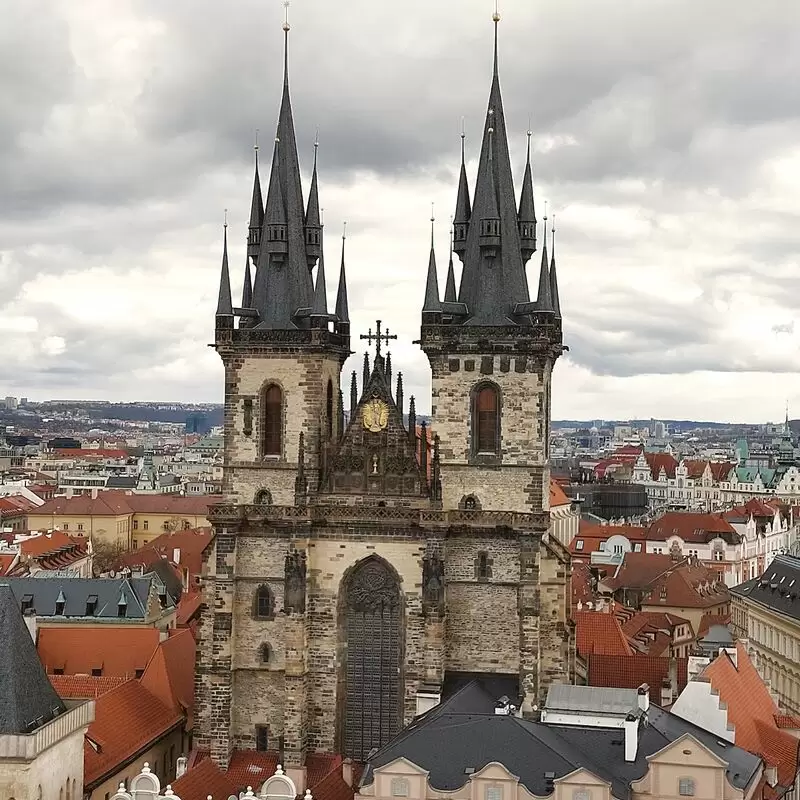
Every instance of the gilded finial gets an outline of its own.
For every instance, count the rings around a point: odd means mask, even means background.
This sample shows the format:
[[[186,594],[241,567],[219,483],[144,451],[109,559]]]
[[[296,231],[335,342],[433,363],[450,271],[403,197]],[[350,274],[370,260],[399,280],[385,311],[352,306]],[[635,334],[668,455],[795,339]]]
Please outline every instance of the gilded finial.
[[[258,139],[259,133],[259,129],[257,128],[256,127],[255,132],[254,150],[258,153],[259,148]]]
[[[343,230],[342,239],[345,240],[346,238],[346,229],[347,223],[345,220],[343,223]]]
[[[556,215],[554,211],[551,215],[552,220],[552,224],[551,231],[554,235],[556,231]]]
[[[547,210],[548,205],[548,201],[546,199],[544,202],[545,211],[544,209],[544,215],[543,219],[545,223],[545,228],[548,217]]]
[[[315,133],[315,136],[314,145],[315,151],[319,146],[319,127],[317,126]]]
[[[289,20],[289,10],[290,4],[289,0],[285,0],[285,2],[283,3],[285,11],[285,18],[284,22],[283,27],[284,32],[288,33],[290,29]]]
[[[228,224],[227,218],[228,214],[228,210],[226,207],[224,210],[224,228],[227,228]]]
[[[321,227],[324,227],[324,214],[325,210],[324,207],[320,209],[320,223]]]
[[[433,249],[434,243],[434,235],[435,215],[434,211],[435,205],[434,201],[431,204],[431,219],[430,217],[431,225],[431,246]]]
[[[499,22],[501,18],[499,13],[498,0],[495,0],[495,10],[492,16],[492,18],[496,25]]]

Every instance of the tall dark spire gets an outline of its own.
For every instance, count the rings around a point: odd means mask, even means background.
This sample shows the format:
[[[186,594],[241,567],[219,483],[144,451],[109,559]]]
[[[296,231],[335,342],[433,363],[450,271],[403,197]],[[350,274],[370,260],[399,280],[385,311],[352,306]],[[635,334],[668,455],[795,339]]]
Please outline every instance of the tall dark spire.
[[[439,293],[437,270],[435,257],[434,236],[434,229],[435,219],[432,213],[431,220],[431,242],[424,303],[422,311],[423,316],[430,314],[441,314],[441,305]]]
[[[223,251],[218,301],[216,312],[216,316],[233,317],[233,312],[228,259],[227,236],[227,209],[226,212],[226,220],[224,226],[224,234]]]
[[[398,372],[397,376],[396,389],[395,399],[396,405],[402,415],[403,409],[403,385],[402,372]]]
[[[523,260],[526,264],[536,249],[536,228],[537,222],[535,213],[531,161],[531,130],[527,131],[527,158],[522,187],[518,216],[518,223]]]
[[[351,375],[350,394],[350,418],[353,419],[358,401],[357,380],[357,374],[355,370],[353,370]]]
[[[246,256],[245,265],[243,286],[242,295],[242,309],[248,309],[252,307],[253,294],[250,262],[250,258]]]
[[[259,146],[256,137],[256,142],[254,146],[255,158],[255,165],[254,180],[251,204],[251,211],[249,223],[247,254],[248,258],[257,259],[260,247],[262,231],[264,220],[264,206],[259,172],[258,155]]]
[[[517,303],[528,303],[529,296],[518,227],[517,206],[508,145],[507,131],[499,79],[498,32],[499,14],[493,15],[495,40],[492,80],[485,122],[473,204],[463,254],[459,253],[458,236],[456,232],[456,251],[461,257],[463,268],[458,300],[467,306],[467,324],[486,325],[508,325]],[[496,219],[496,232],[490,223]]]
[[[315,138],[312,178],[305,219],[305,233],[306,251],[308,267],[312,269],[320,257],[321,247],[321,219],[318,192],[317,161],[318,147],[319,147],[318,138]]]
[[[299,326],[297,311],[312,307],[314,289],[306,254],[305,225],[306,210],[304,204],[289,88],[288,65],[288,41],[289,25],[287,20],[284,25],[284,72],[283,89],[276,134],[276,145],[277,166],[274,158],[267,195],[265,217],[254,289],[254,304],[259,314],[258,327],[270,329],[291,329]],[[277,212],[278,199],[283,208],[281,228],[269,217]]]
[[[549,274],[551,293],[551,299],[553,308],[556,318],[561,318],[561,314],[558,284],[556,271],[555,248],[555,212],[552,215],[552,224],[551,257]]]
[[[327,327],[328,314],[327,307],[327,296],[324,257],[324,243],[321,241],[319,260],[317,271],[314,299],[311,316],[314,318],[319,318],[319,327]]]
[[[455,213],[453,218],[454,232],[454,251],[462,260],[466,249],[467,236],[471,214],[470,196],[465,164],[465,133],[462,120],[461,145],[461,164]]]
[[[448,303],[457,302],[457,295],[455,285],[454,265],[453,258],[454,246],[453,237],[454,233],[451,219],[450,242],[450,249],[444,301]]]
[[[363,371],[362,378],[362,393],[366,387],[370,377],[370,367],[369,356],[367,352],[365,352],[364,355]]]
[[[339,282],[336,301],[335,311],[339,333],[348,334],[350,325],[345,265],[346,222],[345,227],[343,231],[342,240],[342,246]]]
[[[536,305],[537,310],[548,312],[553,312],[553,304],[551,292],[551,286],[549,270],[547,247],[547,215],[545,211],[544,222],[544,238],[542,248],[542,255]]]

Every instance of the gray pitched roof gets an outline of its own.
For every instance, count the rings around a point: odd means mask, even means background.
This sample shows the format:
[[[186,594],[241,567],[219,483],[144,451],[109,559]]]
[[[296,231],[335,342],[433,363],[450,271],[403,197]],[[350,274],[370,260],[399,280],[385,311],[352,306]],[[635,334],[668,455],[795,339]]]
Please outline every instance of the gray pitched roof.
[[[777,555],[761,576],[747,581],[730,589],[731,594],[752,601],[793,619],[800,620],[800,558],[789,555]]]
[[[441,305],[438,284],[438,279],[434,245],[433,220],[432,220],[431,243],[426,283],[425,297],[422,312],[437,312],[441,311]]]
[[[555,227],[553,227],[552,232],[550,272],[550,280],[551,298],[553,309],[557,318],[561,318],[561,311],[558,284],[556,271],[555,250]]]
[[[647,757],[656,753],[688,732],[728,764],[727,775],[733,786],[745,789],[759,772],[760,759],[679,718],[651,705],[648,715],[648,725],[640,725],[637,758],[631,762],[625,762],[622,741],[625,732],[618,728],[578,727],[546,724],[494,713],[495,697],[478,681],[468,684],[441,704],[412,722],[392,741],[370,759],[365,770],[362,785],[372,784],[375,769],[403,757],[429,772],[430,786],[443,791],[454,791],[469,781],[468,769],[477,772],[493,761],[501,763],[535,796],[552,794],[552,781],[582,767],[611,784],[613,797],[630,798],[630,783],[643,777],[648,768]]]
[[[284,83],[276,134],[276,145],[266,203],[266,209],[254,289],[254,302],[260,318],[257,327],[271,329],[292,329],[297,327],[293,318],[297,310],[311,308],[314,289],[307,261],[305,241],[305,211],[288,79],[288,29],[285,34],[284,53]],[[286,242],[288,248],[285,259],[277,262],[270,258],[267,230],[271,220],[280,217],[279,224],[286,224]]]
[[[0,734],[29,734],[67,710],[64,704],[53,689],[38,656],[35,645],[24,621],[15,597],[10,587],[5,582],[0,585],[0,681]]]
[[[13,591],[17,604],[21,607],[25,599],[25,605],[31,607],[39,617],[78,618],[87,617],[87,600],[95,596],[94,613],[89,616],[95,619],[123,619],[119,612],[119,606],[122,600],[125,607],[124,618],[142,620],[146,616],[152,581],[151,577],[125,578],[90,578],[33,577],[29,578],[10,578],[3,580]],[[65,599],[63,613],[57,614],[56,602],[62,591]]]
[[[517,208],[499,78],[496,68],[497,54],[495,45],[495,70],[492,81],[479,161],[474,203],[462,260],[463,268],[458,300],[466,304],[470,317],[467,324],[506,325],[517,303],[529,302],[528,284],[522,256],[517,214]],[[480,219],[500,217],[501,243],[497,257],[490,259],[480,249]],[[464,216],[457,203],[457,216]]]

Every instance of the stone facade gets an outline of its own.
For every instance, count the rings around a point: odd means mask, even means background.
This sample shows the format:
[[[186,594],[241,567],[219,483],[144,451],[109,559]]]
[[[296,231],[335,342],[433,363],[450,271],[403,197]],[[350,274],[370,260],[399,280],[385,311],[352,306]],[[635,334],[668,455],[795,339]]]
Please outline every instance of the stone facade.
[[[472,211],[463,166],[452,247],[464,263],[458,302],[451,273],[444,303],[439,299],[434,252],[431,248],[420,341],[432,370],[432,421],[417,425],[412,397],[407,410],[382,347],[393,338],[376,326],[374,359],[366,355],[362,382],[351,381],[348,416],[340,393],[340,370],[352,351],[343,250],[335,312],[328,314],[316,166],[308,202],[304,207],[286,73],[266,204],[256,171],[248,251],[257,272],[251,287],[248,262],[242,308],[233,309],[225,245],[214,344],[225,366],[224,501],[209,512],[216,536],[206,552],[196,678],[196,744],[224,767],[236,748],[277,749],[303,791],[302,767],[308,752],[336,752],[361,761],[440,696],[448,676],[461,680],[463,673],[517,676],[523,714],[536,715],[551,682],[571,680],[575,639],[569,620],[569,551],[550,533],[548,459],[552,369],[563,348],[555,262],[544,247],[538,299],[530,302],[524,265],[537,247],[530,162],[517,209],[498,79],[495,71]]]

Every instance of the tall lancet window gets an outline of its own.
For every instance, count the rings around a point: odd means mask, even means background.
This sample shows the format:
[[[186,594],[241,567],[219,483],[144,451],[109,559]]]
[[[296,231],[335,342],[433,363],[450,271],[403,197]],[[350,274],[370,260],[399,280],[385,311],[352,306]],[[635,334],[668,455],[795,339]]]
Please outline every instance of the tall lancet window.
[[[270,384],[263,392],[263,433],[262,442],[263,456],[278,456],[282,455],[283,406],[282,391],[276,384]]]
[[[326,402],[326,415],[327,435],[330,440],[333,435],[333,387],[332,382],[329,378],[327,385]]]
[[[497,387],[491,384],[484,384],[477,386],[473,396],[473,444],[475,455],[495,455],[499,452],[500,434],[499,394]]]

